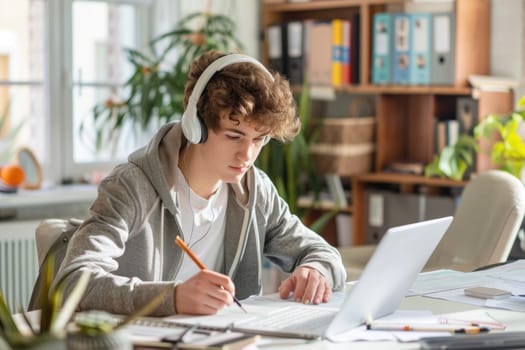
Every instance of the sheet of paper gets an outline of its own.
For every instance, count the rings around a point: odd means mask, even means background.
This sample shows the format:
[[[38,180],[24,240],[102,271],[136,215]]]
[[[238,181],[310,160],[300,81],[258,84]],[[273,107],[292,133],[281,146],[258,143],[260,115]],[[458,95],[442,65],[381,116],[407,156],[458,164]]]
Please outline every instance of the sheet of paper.
[[[425,332],[403,331],[391,331],[367,330],[365,326],[361,326],[339,335],[330,341],[339,342],[364,341],[394,341],[407,342],[416,341],[423,337],[442,336],[447,336],[451,334],[448,332]],[[423,310],[398,310],[392,314],[379,319],[382,322],[388,322],[408,324],[438,324],[438,318],[429,311]]]
[[[525,297],[516,296],[512,296],[507,298],[496,300],[487,300],[486,306],[491,307],[504,309],[522,312],[525,312]]]
[[[452,270],[437,270],[431,272],[420,274],[409,291],[407,296],[422,295],[438,292],[481,285],[492,279],[481,274],[466,273]]]
[[[286,299],[281,299],[278,293],[267,294],[269,295],[257,296],[252,296],[241,303],[247,303],[251,305],[259,305],[261,304],[269,306],[281,306],[287,303],[294,302],[292,298]],[[344,301],[346,293],[352,288],[352,284],[346,284],[343,291],[339,291],[333,292],[328,302],[327,303],[323,303],[316,305],[312,305],[315,307],[328,308],[332,308],[339,309],[342,305]]]
[[[505,280],[492,278],[490,281],[486,281],[475,286],[483,286],[507,290],[516,295],[500,299],[483,299],[464,295],[464,288],[444,291],[436,293],[426,294],[426,297],[441,299],[482,307],[487,307],[504,309],[516,311],[525,311],[525,297],[520,297],[519,295],[525,295],[525,285],[520,282],[516,282]]]

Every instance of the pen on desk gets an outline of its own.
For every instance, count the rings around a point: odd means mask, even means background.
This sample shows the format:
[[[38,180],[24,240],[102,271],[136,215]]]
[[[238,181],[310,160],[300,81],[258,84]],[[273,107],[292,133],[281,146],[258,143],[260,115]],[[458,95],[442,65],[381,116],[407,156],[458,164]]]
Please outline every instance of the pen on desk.
[[[412,325],[393,323],[375,323],[371,324],[366,325],[367,330],[401,331],[410,331],[433,332],[446,332],[468,334],[472,334],[484,332],[488,332],[489,328],[485,327],[465,326],[461,325],[443,324],[424,324]]]
[[[207,269],[205,265],[198,258],[189,248],[179,236],[176,237],[176,242],[183,250],[183,251],[187,253],[190,258],[194,261],[201,270]],[[235,296],[236,295],[232,295],[234,301],[246,314],[247,312],[243,307],[240,302]],[[222,286],[220,287],[224,289]]]
[[[439,317],[438,319],[441,324],[452,324],[461,325],[459,324],[471,326],[484,327],[491,329],[495,329],[504,330],[506,327],[506,325],[502,323],[489,321],[475,320],[471,320],[453,319],[445,317]]]

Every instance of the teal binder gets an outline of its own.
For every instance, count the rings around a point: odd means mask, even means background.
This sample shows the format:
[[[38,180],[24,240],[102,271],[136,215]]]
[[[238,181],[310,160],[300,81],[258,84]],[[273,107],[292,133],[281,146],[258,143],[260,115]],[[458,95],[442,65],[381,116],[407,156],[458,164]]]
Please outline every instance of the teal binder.
[[[387,13],[378,13],[374,15],[373,26],[373,49],[372,72],[372,83],[377,84],[387,84],[391,82],[391,50],[392,52],[391,43],[392,30],[391,19],[391,15]]]
[[[432,15],[429,13],[413,13],[411,19],[411,30],[412,34],[411,49],[410,83],[416,85],[426,85],[430,84],[431,66],[431,41],[432,37],[431,33],[432,23]]]
[[[405,13],[393,14],[393,60],[392,64],[393,78],[393,84],[401,84],[405,85],[410,83],[411,55],[411,14]]]

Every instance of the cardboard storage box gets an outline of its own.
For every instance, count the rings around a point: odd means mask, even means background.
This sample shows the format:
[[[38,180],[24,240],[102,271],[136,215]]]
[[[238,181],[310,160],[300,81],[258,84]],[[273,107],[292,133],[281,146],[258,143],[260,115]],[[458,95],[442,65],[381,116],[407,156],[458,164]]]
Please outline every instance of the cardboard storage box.
[[[373,156],[375,148],[375,117],[361,117],[359,118],[325,118],[320,124],[319,136],[317,142],[311,145],[310,150],[313,160],[320,173],[328,173],[346,176],[369,172],[372,170],[373,162]]]

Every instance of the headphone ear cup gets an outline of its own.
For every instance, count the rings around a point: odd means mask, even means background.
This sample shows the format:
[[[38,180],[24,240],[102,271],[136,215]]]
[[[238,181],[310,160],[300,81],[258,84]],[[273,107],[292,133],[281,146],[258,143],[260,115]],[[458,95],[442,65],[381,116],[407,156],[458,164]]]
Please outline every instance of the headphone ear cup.
[[[201,117],[200,113],[197,112],[196,115],[196,119],[198,120],[200,129],[200,139],[198,143],[202,143],[206,142],[208,135],[208,130],[203,118]]]
[[[181,124],[183,133],[186,138],[190,143],[194,144],[198,143],[201,138],[200,131],[200,124],[195,116],[191,115],[190,111],[186,110],[183,115],[181,119]]]

